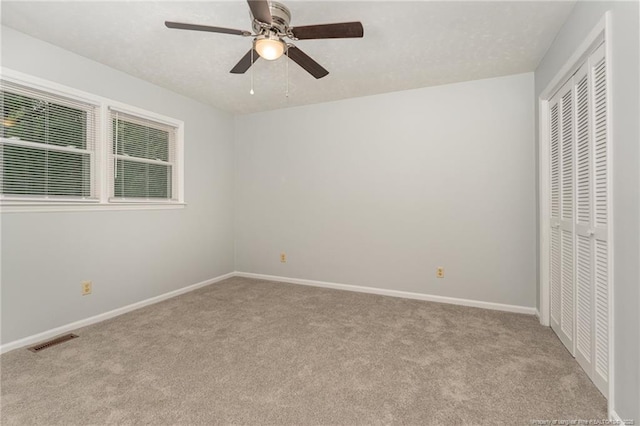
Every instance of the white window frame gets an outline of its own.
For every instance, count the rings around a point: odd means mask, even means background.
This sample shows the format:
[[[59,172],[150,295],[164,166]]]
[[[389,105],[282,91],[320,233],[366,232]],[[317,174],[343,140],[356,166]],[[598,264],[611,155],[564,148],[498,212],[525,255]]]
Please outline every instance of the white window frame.
[[[92,174],[92,178],[96,188],[96,199],[90,200],[75,199],[26,197],[7,199],[0,199],[0,213],[25,212],[85,211],[100,210],[146,210],[183,208],[187,205],[184,200],[184,122],[173,118],[56,83],[3,67],[0,70],[0,79],[59,96],[87,103],[96,106],[98,121],[95,138],[96,143]],[[172,171],[176,176],[172,183],[172,191],[178,192],[174,200],[139,199],[133,200],[111,200],[110,196],[114,182],[109,175],[110,148],[111,144],[109,128],[110,124],[110,110],[115,110],[138,117],[170,126],[176,128],[175,143],[175,159]]]

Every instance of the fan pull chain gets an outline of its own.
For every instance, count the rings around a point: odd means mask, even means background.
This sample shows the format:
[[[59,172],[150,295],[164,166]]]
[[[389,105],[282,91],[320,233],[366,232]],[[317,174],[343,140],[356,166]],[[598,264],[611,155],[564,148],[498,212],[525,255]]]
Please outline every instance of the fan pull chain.
[[[286,90],[285,95],[288,100],[289,96],[289,62],[288,49],[288,45],[285,53],[286,57],[287,58],[285,67],[286,69]]]
[[[254,61],[254,48],[252,45],[251,56],[251,66],[250,64],[251,70],[251,86],[249,94],[254,95],[254,73],[253,69],[254,69],[253,65]]]

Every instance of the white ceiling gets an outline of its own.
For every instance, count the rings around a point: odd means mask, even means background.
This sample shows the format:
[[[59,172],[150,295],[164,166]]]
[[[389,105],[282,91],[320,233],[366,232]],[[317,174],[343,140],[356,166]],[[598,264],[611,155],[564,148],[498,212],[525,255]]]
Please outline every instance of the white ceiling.
[[[291,26],[360,20],[366,32],[363,39],[305,40],[295,44],[331,72],[326,78],[316,80],[294,63],[289,63],[290,98],[285,97],[286,57],[272,62],[260,60],[254,65],[255,95],[249,95],[251,70],[242,76],[228,72],[251,47],[250,38],[229,35],[167,29],[163,24],[165,20],[250,30],[250,21],[247,3],[242,0],[216,2],[118,1],[102,2],[74,1],[56,2],[6,1],[2,0],[2,24],[174,91],[233,113],[246,113],[443,84],[533,71],[573,7],[575,1],[504,1],[500,2],[416,1],[284,1],[292,13]]]

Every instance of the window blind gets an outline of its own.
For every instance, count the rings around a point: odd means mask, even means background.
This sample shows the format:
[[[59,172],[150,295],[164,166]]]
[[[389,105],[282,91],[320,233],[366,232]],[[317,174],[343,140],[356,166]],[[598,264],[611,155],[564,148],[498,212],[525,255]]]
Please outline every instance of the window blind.
[[[0,110],[2,110],[2,122],[0,128],[0,193],[3,199],[47,199],[52,198],[93,200],[97,197],[94,173],[97,120],[97,109],[94,105],[2,80],[0,84]]]
[[[176,155],[176,128],[166,124],[115,110],[111,110],[111,159],[110,163],[113,186],[112,191],[112,199],[133,201],[140,200],[173,201],[178,199],[176,179],[175,161]]]

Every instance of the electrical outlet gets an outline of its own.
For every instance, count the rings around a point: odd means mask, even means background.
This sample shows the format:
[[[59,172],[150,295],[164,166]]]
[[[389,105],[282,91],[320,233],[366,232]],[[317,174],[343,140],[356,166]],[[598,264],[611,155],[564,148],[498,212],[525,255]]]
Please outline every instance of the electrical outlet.
[[[439,278],[444,278],[444,269],[443,267],[439,267],[437,268],[436,277]]]
[[[284,252],[280,254],[280,261],[281,263],[285,263],[287,262],[287,258],[286,253],[284,253]]]
[[[90,295],[92,292],[92,282],[90,281],[83,281],[81,285],[81,293],[83,296],[86,295]]]

